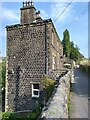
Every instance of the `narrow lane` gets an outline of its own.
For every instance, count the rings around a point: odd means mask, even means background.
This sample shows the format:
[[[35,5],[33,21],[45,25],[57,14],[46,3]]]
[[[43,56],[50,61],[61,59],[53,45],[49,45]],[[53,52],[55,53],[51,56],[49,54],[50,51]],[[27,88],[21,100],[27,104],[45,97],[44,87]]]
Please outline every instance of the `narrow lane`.
[[[71,98],[71,118],[88,118],[88,76],[79,69],[75,69],[74,72],[74,78],[75,82],[72,87],[73,91],[73,94]]]

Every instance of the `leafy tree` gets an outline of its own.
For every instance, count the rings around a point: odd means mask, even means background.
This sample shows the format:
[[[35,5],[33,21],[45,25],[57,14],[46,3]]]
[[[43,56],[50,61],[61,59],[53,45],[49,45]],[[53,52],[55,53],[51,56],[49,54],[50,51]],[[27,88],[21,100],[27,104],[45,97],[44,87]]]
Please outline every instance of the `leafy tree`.
[[[76,61],[80,59],[81,60],[84,56],[78,51],[80,50],[78,46],[76,45],[74,45],[74,43],[70,41],[70,35],[68,30],[66,29],[63,33],[63,38],[62,42],[63,46],[63,52],[67,58],[72,59]]]
[[[2,88],[5,88],[5,84],[6,74],[6,62],[5,59],[2,63]]]
[[[74,44],[75,43],[71,42],[71,50],[70,55],[70,59],[74,59],[75,57],[74,52],[75,48],[74,50]]]
[[[70,38],[69,31],[66,29],[63,34],[63,39],[62,43],[63,45],[63,51],[65,55],[65,56],[69,58],[70,56],[70,48],[71,50]]]
[[[74,48],[74,43],[72,41],[71,43],[71,48],[70,59],[74,59],[75,61],[80,60],[81,60],[85,57],[80,53],[79,49],[80,50],[78,46],[76,44]],[[73,43],[73,47],[72,44],[72,42]]]
[[[0,82],[2,89],[3,87],[2,92],[2,111],[6,110],[5,109],[5,86],[6,72],[6,60],[4,59],[3,59],[1,64],[0,62]]]
[[[76,60],[75,61],[79,59],[79,47],[76,45],[74,48],[74,44],[75,43],[71,42],[71,46],[70,59]]]
[[[0,84],[2,84],[2,88],[5,88],[5,84],[6,74],[6,61],[4,60],[3,59],[1,64],[0,62]]]

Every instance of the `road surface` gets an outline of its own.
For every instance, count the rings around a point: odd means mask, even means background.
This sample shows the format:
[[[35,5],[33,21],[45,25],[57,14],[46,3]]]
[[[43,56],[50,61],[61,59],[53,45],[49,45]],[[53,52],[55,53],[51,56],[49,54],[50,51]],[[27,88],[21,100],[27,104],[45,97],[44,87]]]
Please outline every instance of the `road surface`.
[[[79,69],[75,69],[74,72],[74,77],[75,83],[74,83],[72,88],[73,90],[73,94],[71,98],[71,116],[70,114],[71,118],[88,118],[88,76]]]

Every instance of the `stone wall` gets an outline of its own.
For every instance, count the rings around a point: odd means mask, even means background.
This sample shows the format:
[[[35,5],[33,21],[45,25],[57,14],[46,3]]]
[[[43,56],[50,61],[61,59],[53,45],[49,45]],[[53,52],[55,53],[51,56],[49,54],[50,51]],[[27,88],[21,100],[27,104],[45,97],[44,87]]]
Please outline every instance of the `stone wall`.
[[[48,55],[49,53],[48,58],[48,63],[49,61],[48,68],[48,73],[50,70],[50,72],[54,70],[54,71],[57,70],[55,71],[60,71],[63,66],[63,47],[61,43],[60,38],[59,38],[57,33],[53,24],[50,24],[49,27],[49,36],[50,38],[48,42],[49,49],[48,50]],[[53,62],[54,64],[54,69],[53,66]]]
[[[36,82],[39,83],[41,78],[44,76],[45,72],[45,25],[36,25],[31,26],[29,25],[27,26],[23,25],[25,26],[20,26],[12,27],[7,29],[7,71],[6,90],[6,110],[9,111],[19,111],[28,110],[32,109],[33,101],[35,100],[31,100],[31,96],[32,92],[31,86],[32,82]],[[32,106],[31,104],[32,102]]]
[[[33,4],[29,2],[25,1],[27,2],[23,2],[23,7],[19,10],[21,10],[21,16],[20,20],[21,24],[29,23],[29,24],[33,22],[36,18],[35,17],[35,10],[36,10]]]
[[[7,27],[7,65],[6,84],[6,91],[5,106],[5,110],[8,111],[18,111],[33,110],[37,104],[37,100],[33,98],[32,97],[32,84],[34,83],[38,83],[39,85],[39,89],[41,92],[41,81],[42,77],[47,76],[49,72],[52,68],[52,55],[55,51],[56,57],[57,58],[58,58],[58,56],[61,64],[61,60],[60,57],[63,51],[57,51],[55,48],[51,49],[52,35],[52,29],[55,29],[53,25],[51,20],[45,20],[47,21],[38,22],[30,24],[22,24],[24,25],[19,24],[10,26]],[[55,39],[56,43],[60,44],[57,48],[62,47],[60,41],[55,31]],[[61,67],[61,65],[56,63],[56,67],[59,66]]]
[[[71,78],[72,74],[71,76],[72,72],[70,70],[68,73],[59,80],[59,85],[54,92],[54,93],[53,95],[47,103],[45,107],[43,108],[40,118],[68,118],[68,99],[70,90],[70,86]]]

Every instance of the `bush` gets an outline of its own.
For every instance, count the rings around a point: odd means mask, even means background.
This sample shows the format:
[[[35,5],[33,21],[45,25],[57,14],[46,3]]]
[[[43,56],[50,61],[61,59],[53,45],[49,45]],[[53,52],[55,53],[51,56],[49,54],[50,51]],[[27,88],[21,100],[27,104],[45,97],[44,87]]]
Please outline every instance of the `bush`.
[[[2,120],[10,120],[11,113],[9,112],[6,112],[2,113]]]
[[[87,65],[80,65],[80,69],[85,72],[89,74],[90,72],[90,66],[86,64]]]
[[[21,116],[20,113],[15,113],[7,112],[1,113],[2,117],[2,119],[0,120],[33,120],[31,119],[36,120],[40,114],[42,109],[39,107],[37,107],[33,112],[25,113],[25,115],[23,117],[21,112]]]
[[[27,114],[27,117],[29,120],[32,119],[36,120],[40,114],[42,110],[40,107],[37,107],[36,110],[31,113]]]
[[[1,69],[2,75],[2,88],[5,88],[5,84],[6,74],[6,61],[3,61],[2,64],[2,71]]]
[[[45,102],[47,102],[49,98],[50,98],[55,87],[56,81],[51,79],[47,77],[44,77],[41,81],[43,82],[41,83],[43,86],[43,87],[45,94]]]

